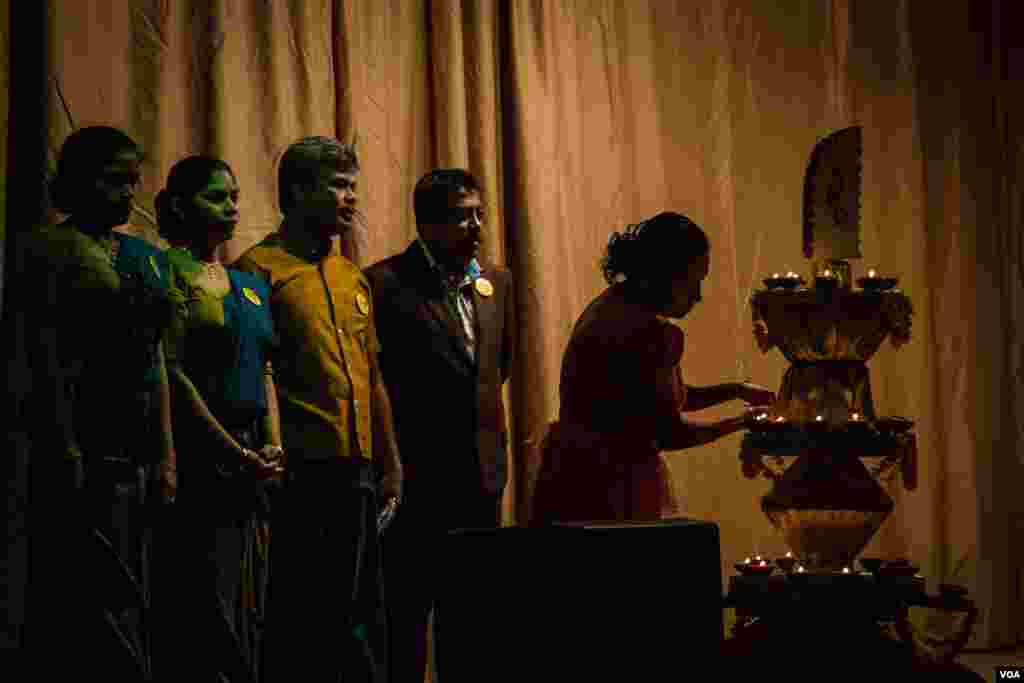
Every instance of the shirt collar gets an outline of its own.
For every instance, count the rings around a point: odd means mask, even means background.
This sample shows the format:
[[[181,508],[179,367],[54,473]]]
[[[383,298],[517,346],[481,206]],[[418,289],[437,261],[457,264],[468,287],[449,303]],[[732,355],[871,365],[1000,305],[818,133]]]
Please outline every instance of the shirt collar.
[[[435,259],[426,242],[421,238],[417,236],[417,240],[430,266],[438,275],[443,283],[447,286],[461,287],[472,283],[481,276],[482,268],[476,258],[471,259],[467,265],[460,281],[455,281],[458,277],[458,273],[451,273],[440,263]]]

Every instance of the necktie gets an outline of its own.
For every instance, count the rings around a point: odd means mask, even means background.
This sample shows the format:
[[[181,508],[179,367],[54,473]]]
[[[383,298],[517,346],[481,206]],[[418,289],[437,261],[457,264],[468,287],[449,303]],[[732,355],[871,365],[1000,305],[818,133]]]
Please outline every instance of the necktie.
[[[469,290],[472,286],[472,281],[467,278],[459,278],[458,282],[446,288],[446,297],[455,319],[461,326],[465,334],[469,355],[475,358],[475,339],[472,304],[472,295]],[[452,283],[452,278],[448,277],[448,282]]]

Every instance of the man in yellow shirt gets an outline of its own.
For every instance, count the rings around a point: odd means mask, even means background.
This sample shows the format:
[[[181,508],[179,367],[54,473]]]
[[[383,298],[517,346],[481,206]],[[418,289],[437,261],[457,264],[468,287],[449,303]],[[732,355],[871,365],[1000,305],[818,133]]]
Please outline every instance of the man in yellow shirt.
[[[267,683],[302,679],[305,683],[379,680],[375,658],[365,634],[378,601],[378,546],[376,520],[380,502],[394,510],[400,500],[402,475],[388,397],[377,366],[378,344],[369,282],[356,266],[340,254],[333,238],[352,228],[357,216],[358,159],[354,147],[329,138],[315,137],[298,141],[285,152],[279,167],[279,199],[284,218],[280,229],[247,251],[236,263],[237,268],[262,275],[271,287],[271,309],[280,339],[272,359],[278,393],[283,446],[288,455],[284,488],[275,503],[263,679]]]

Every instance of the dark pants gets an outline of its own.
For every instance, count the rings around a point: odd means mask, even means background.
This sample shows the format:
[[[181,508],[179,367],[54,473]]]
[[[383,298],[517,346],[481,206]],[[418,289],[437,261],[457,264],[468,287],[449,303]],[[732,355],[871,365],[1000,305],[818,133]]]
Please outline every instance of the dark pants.
[[[267,542],[261,538],[264,516],[250,506],[243,508],[223,503],[235,513],[229,516],[209,503],[190,500],[183,490],[174,507],[168,510],[158,531],[154,551],[154,612],[158,622],[154,652],[154,666],[157,683],[176,683],[180,681],[250,683],[258,680],[258,659],[265,594]],[[225,491],[224,499],[234,492]]]
[[[149,510],[146,505],[146,468],[123,462],[92,460],[72,476],[73,464],[47,462],[44,453],[30,467],[29,558],[25,629],[23,643],[28,680],[74,680],[87,679],[131,683],[150,680],[149,605]]]
[[[267,619],[263,652],[263,683],[377,683],[381,680],[375,644],[381,613],[378,540],[376,526],[377,503],[371,466],[338,461],[306,464],[294,453],[290,453],[289,476],[278,496],[273,499],[272,544]]]
[[[445,541],[448,531],[455,528],[496,528],[500,523],[500,497],[481,493],[475,496],[445,495],[439,489],[434,496],[418,500],[414,496],[399,511],[393,523],[383,535],[384,592],[386,601],[389,638],[390,683],[423,683],[426,671],[427,647],[427,631],[432,617],[435,666],[438,677],[443,680],[442,663],[446,657],[456,657],[457,653],[442,652],[442,620],[439,597],[442,592],[446,560],[438,555],[447,545]]]
[[[200,439],[193,442],[180,437],[178,453],[180,484],[176,505],[166,510],[156,536],[154,552],[154,610],[159,626],[153,659],[157,683],[200,682],[255,683],[258,679],[259,649],[261,645],[266,593],[268,547],[266,530],[269,511],[266,501],[266,486],[245,473],[215,466],[215,452]],[[258,444],[247,433],[232,429],[233,437],[250,448]]]

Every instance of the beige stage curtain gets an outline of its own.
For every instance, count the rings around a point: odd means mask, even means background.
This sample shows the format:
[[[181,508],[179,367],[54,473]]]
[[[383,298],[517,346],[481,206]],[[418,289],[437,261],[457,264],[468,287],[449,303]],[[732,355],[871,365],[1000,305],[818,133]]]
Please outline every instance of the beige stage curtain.
[[[863,262],[898,276],[916,306],[913,341],[898,351],[885,347],[871,364],[878,409],[917,420],[922,484],[913,494],[894,490],[899,506],[869,549],[874,554],[911,556],[935,580],[944,579],[965,556],[961,574],[984,609],[974,644],[990,647],[1016,641],[1024,628],[1024,495],[1024,354],[1021,347],[1024,271],[1021,235],[1021,52],[1012,0],[977,1],[731,0],[105,0],[48,0],[46,24],[50,63],[42,76],[60,85],[76,125],[104,123],[123,127],[149,150],[140,203],[148,208],[174,160],[193,153],[219,154],[233,165],[241,181],[244,228],[226,252],[231,259],[278,224],[275,162],[287,144],[301,135],[322,134],[359,140],[364,166],[360,197],[368,220],[346,248],[362,266],[402,249],[415,236],[410,190],[418,177],[435,166],[464,165],[483,178],[490,210],[484,254],[513,268],[518,279],[522,355],[510,392],[516,474],[505,506],[508,524],[524,518],[537,462],[536,443],[557,414],[560,358],[574,319],[603,286],[597,263],[610,232],[662,210],[683,211],[706,228],[713,244],[712,267],[703,302],[682,326],[688,335],[683,374],[699,386],[746,377],[775,388],[786,366],[778,352],[762,356],[752,340],[747,297],[762,276],[784,268],[809,271],[800,251],[802,178],[810,150],[821,136],[848,125],[864,125]],[[752,552],[779,553],[784,547],[758,508],[768,483],[741,478],[737,437],[671,456],[675,485],[689,515],[718,522],[722,531],[723,569]],[[45,126],[54,152],[72,126],[51,86]],[[156,239],[141,215],[132,230]],[[10,69],[24,67],[28,57],[12,54]],[[668,562],[682,550],[666,549]]]

